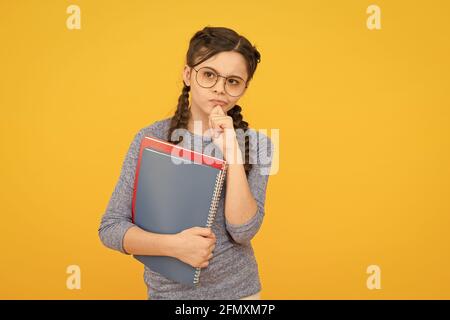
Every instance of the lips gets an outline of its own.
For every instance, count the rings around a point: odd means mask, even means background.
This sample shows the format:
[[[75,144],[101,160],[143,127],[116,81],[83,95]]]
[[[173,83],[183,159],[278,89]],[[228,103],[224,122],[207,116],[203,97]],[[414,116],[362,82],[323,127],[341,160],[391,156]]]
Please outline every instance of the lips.
[[[219,100],[214,99],[210,100],[213,104],[218,105],[224,106],[228,103],[227,102],[220,100]]]

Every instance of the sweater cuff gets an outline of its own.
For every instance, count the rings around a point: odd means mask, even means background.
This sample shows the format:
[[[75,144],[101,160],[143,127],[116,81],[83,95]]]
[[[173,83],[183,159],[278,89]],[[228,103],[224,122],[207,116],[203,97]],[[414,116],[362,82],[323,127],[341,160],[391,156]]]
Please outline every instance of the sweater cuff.
[[[226,226],[230,233],[240,233],[245,232],[253,228],[253,227],[257,221],[258,217],[260,213],[259,206],[256,213],[256,214],[246,222],[242,224],[231,224],[226,218]]]
[[[130,253],[126,252],[124,248],[124,237],[126,233],[131,227],[135,226],[136,225],[132,223],[127,221],[123,221],[125,222],[122,222],[118,231],[119,234],[120,244],[119,248],[120,252],[121,252],[127,255],[130,255]]]

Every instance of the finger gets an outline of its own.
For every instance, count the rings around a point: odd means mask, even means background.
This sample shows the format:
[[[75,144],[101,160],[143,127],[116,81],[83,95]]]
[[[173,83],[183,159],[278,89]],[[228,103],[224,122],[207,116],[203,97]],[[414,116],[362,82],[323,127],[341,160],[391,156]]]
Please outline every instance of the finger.
[[[211,128],[213,132],[213,135],[215,138],[223,131],[221,125],[217,122],[213,120],[215,119],[211,119]]]
[[[217,109],[216,113],[213,114],[225,115],[225,114],[223,110],[222,106],[218,105],[217,106],[216,105]]]
[[[210,114],[209,117],[214,118],[230,118],[231,120],[231,117],[227,115],[217,114]]]
[[[228,118],[232,119],[232,117],[228,115],[225,114],[221,114],[216,113],[208,115],[213,118]]]
[[[209,120],[209,124],[210,128],[213,128],[214,130],[215,126],[215,122],[214,117],[210,115],[208,118]]]
[[[209,119],[209,133],[211,136],[215,136],[215,132],[213,123],[210,117]]]
[[[223,124],[219,121],[212,120],[213,126],[213,127],[216,131],[220,131],[221,129],[221,125]]]
[[[213,120],[213,122],[215,125],[215,127],[221,131],[222,131],[222,129],[228,128],[232,126],[228,121],[229,120],[224,119],[222,120]]]
[[[230,127],[228,126],[230,125],[228,119],[214,119],[212,120],[213,122],[216,126],[217,127],[223,129],[226,127]]]
[[[224,115],[224,113],[222,107],[220,105],[216,105],[212,110],[210,114],[211,115]]]
[[[212,230],[209,228],[196,227],[196,229],[195,229],[198,235],[199,235],[207,237],[211,237],[212,233]]]
[[[233,120],[229,118],[231,117],[225,116],[213,116],[215,117],[211,117],[210,120],[213,123],[226,123],[230,125],[231,127],[233,124]]]
[[[229,122],[230,121],[226,118],[221,117],[219,118],[211,118],[211,122],[212,124],[217,126],[225,124],[228,124]]]

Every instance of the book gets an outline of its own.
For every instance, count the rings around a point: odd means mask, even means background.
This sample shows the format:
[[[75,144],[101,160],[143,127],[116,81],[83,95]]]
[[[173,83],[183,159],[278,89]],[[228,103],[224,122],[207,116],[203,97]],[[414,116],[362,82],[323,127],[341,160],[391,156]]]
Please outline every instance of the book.
[[[228,165],[224,159],[220,159],[179,146],[157,138],[146,136],[141,142],[136,170],[132,206],[132,220],[134,224],[149,232],[164,234],[175,234],[192,227],[211,227],[214,221]],[[193,286],[199,284],[201,268],[192,266],[176,258],[168,256],[156,256],[134,255],[132,256],[152,270],[174,281]]]

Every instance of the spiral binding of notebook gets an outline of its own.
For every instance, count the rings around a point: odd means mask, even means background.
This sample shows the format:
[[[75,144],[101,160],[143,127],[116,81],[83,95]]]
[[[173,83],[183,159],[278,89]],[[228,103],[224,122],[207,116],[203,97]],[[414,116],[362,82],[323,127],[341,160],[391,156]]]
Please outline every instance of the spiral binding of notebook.
[[[227,167],[226,162],[222,165],[222,169],[219,173],[216,178],[215,188],[213,194],[210,208],[206,226],[207,228],[211,227],[214,221],[218,206],[223,185],[223,181],[226,175]],[[197,267],[195,272],[194,279],[194,284],[199,284],[199,280],[201,269],[200,267]]]

